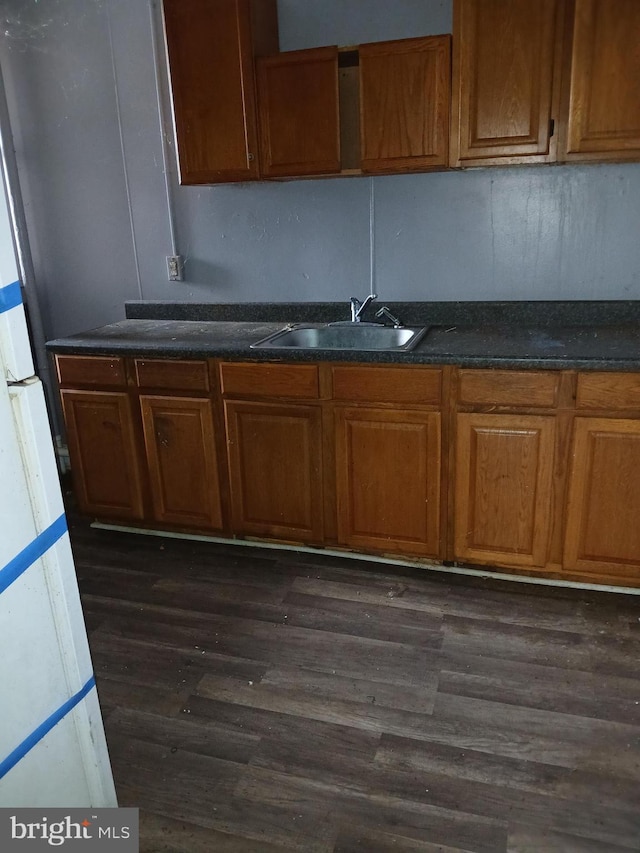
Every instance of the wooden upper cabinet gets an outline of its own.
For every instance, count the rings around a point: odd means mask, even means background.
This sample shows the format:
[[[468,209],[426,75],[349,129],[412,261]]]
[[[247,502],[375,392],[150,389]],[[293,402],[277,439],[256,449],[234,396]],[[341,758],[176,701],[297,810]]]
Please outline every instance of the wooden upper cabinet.
[[[254,54],[276,52],[278,47],[276,0],[164,0],[165,27],[181,183],[194,184],[251,180],[259,177],[259,162],[255,97]]]
[[[551,133],[559,91],[559,69],[561,58],[562,0],[456,0],[454,9],[453,103],[451,153],[451,166],[496,163],[545,162],[555,158],[555,137]]]
[[[448,162],[449,121],[451,90],[451,41],[449,35],[360,45],[359,49],[360,65],[360,93],[362,170],[368,172],[425,170],[444,167]]]
[[[338,50],[334,47],[286,52],[258,60],[258,82],[261,135],[262,170],[263,176],[294,176],[336,173],[341,169],[339,118]]]
[[[199,184],[332,174],[396,173],[455,167],[582,160],[640,160],[640,0],[454,0],[453,62],[450,35],[432,36],[366,44],[352,50],[324,47],[278,53],[277,0],[163,0],[166,41],[181,184]]]
[[[569,117],[563,131],[559,159],[572,160],[640,159],[640,2],[636,0],[575,0],[570,5],[572,36],[572,50],[563,95],[563,108]]]

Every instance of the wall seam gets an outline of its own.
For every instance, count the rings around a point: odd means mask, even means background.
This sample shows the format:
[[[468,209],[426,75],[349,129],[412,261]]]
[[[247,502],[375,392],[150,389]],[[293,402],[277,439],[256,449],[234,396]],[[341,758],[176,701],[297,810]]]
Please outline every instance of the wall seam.
[[[172,194],[169,176],[169,160],[167,148],[167,137],[166,128],[168,124],[164,104],[161,84],[160,53],[158,41],[156,7],[155,0],[149,0],[149,8],[152,48],[154,64],[154,75],[157,104],[159,128],[161,133],[163,170],[171,251],[171,255],[178,256]]]
[[[376,294],[376,274],[375,241],[375,204],[374,177],[369,177],[369,254],[370,276],[369,291],[371,296]]]
[[[141,278],[131,198],[130,184],[126,159],[126,152],[124,140],[118,82],[118,78],[115,60],[113,37],[109,3],[106,3],[106,12],[114,89],[115,102],[123,170],[125,188],[130,225],[132,246],[139,298],[143,299],[142,283]]]

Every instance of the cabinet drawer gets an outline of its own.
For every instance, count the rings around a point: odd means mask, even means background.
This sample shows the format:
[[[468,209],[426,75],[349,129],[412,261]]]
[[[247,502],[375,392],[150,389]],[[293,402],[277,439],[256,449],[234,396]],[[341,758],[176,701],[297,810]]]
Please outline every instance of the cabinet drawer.
[[[117,387],[126,385],[126,376],[123,358],[113,357],[94,356],[56,355],[56,361],[59,384],[77,387],[85,386],[90,387],[96,386]]]
[[[222,392],[227,395],[258,397],[277,397],[301,399],[313,399],[319,397],[318,365],[222,363],[220,369]]]
[[[144,359],[134,359],[136,379],[138,387],[167,389],[181,391],[209,391],[209,383],[207,363],[203,361]]]
[[[338,366],[332,368],[332,395],[334,399],[357,402],[382,402],[439,405],[441,400],[442,371],[437,369],[400,367],[356,366]]]
[[[535,371],[519,371],[481,370],[459,370],[459,403],[467,405],[490,405],[510,407],[552,407],[556,405],[559,377],[555,373]]]
[[[578,375],[576,406],[579,409],[640,409],[640,374],[628,373],[592,373]]]

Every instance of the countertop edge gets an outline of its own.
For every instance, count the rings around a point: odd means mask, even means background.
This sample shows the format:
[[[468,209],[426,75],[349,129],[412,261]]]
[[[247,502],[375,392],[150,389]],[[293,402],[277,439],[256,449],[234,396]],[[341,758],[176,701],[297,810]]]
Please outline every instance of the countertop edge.
[[[623,372],[640,371],[640,355],[636,358],[597,357],[589,358],[568,358],[527,356],[519,357],[492,355],[467,355],[451,353],[431,353],[382,351],[294,350],[256,350],[247,346],[234,348],[163,346],[128,345],[124,346],[83,343],[72,343],[59,339],[47,343],[47,350],[52,354],[134,358],[141,357],[164,359],[210,359],[277,363],[288,362],[312,363],[318,362],[423,365],[428,366],[443,365],[482,368],[577,370]]]

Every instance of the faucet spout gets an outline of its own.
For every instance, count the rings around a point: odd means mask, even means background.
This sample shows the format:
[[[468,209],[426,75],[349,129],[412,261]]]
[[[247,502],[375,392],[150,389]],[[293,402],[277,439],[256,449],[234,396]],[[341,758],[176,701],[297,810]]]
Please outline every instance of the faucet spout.
[[[371,302],[377,299],[377,294],[369,294],[362,303],[361,301],[355,297],[350,297],[351,322],[361,322],[361,318],[363,313]]]

